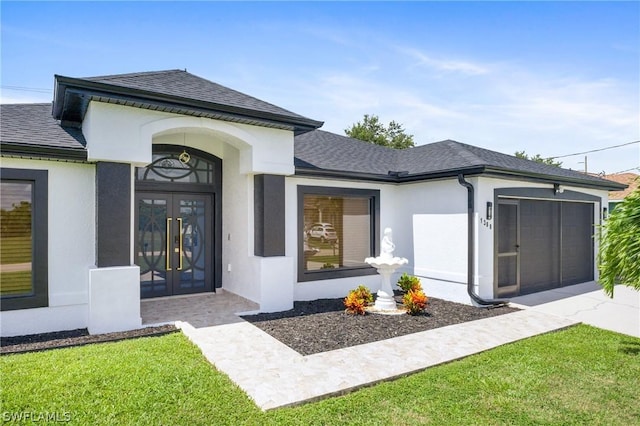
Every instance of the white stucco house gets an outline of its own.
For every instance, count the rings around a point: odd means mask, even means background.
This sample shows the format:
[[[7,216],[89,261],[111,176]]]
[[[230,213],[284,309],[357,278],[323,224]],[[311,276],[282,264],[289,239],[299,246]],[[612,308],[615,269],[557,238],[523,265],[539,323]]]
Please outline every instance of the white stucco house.
[[[363,259],[378,254],[382,228],[393,227],[397,255],[410,259],[403,271],[420,276],[428,295],[483,305],[498,299],[597,279],[595,226],[600,223],[609,190],[624,189],[624,185],[576,172],[521,159],[450,140],[398,151],[318,130],[324,124],[179,70],[84,78],[56,77],[52,104],[1,105],[1,193],[0,316],[2,336],[7,336],[86,328],[93,334],[141,327],[140,299],[225,290],[259,303],[262,311],[290,310],[294,301],[343,296],[360,283],[376,290],[381,280]]]

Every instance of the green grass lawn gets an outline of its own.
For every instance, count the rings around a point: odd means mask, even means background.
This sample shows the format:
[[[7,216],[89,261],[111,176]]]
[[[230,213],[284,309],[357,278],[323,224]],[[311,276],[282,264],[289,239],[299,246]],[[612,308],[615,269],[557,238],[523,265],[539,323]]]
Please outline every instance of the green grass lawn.
[[[325,425],[348,424],[403,425],[428,424],[590,424],[627,425],[638,424],[640,417],[640,339],[581,325],[566,330],[521,341],[403,378],[369,387],[347,395],[297,407],[261,412],[242,391],[204,359],[197,348],[179,333],[162,336],[35,353],[0,357],[2,417],[6,421],[8,413],[55,413],[71,418],[71,424],[147,424],[162,425],[312,424]]]

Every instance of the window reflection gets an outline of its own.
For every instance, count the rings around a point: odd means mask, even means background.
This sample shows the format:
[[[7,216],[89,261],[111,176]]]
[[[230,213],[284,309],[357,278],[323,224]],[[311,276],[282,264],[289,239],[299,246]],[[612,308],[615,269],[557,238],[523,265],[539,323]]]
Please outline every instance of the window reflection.
[[[333,196],[304,194],[304,218],[303,235],[304,247],[303,252],[305,257],[304,266],[305,271],[327,270],[367,266],[363,260],[371,255],[371,197],[343,196]]]
[[[27,296],[33,294],[32,265],[32,182],[17,182],[2,182],[0,188],[0,291],[1,297],[14,296]]]

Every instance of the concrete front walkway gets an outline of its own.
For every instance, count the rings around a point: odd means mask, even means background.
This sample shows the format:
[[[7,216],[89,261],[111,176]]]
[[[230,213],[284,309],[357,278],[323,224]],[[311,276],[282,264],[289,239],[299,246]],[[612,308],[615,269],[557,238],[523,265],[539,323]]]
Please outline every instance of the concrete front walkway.
[[[563,317],[605,329],[633,336],[640,337],[640,292],[624,286],[615,286],[613,299],[608,297],[597,283],[591,282],[514,298],[510,299],[513,305]]]
[[[222,291],[216,294],[146,301],[142,303],[143,323],[174,321],[191,340],[200,347],[205,357],[219,370],[225,373],[252,398],[259,407],[264,410],[297,404],[343,393],[379,382],[401,376],[526,338],[575,325],[577,321],[529,309],[509,314],[436,329],[363,345],[306,356],[301,355],[251,324],[230,313],[255,308],[252,303],[229,293]],[[228,313],[217,312],[213,306],[224,307]]]
[[[257,328],[246,322],[202,328],[195,328],[187,323],[179,324],[185,334],[200,347],[205,357],[221,371],[225,373],[252,398],[259,407],[264,410],[293,405],[334,395],[339,395],[372,384],[426,369],[432,366],[461,358],[519,340],[574,325],[576,321],[552,316],[531,310],[523,311],[441,328],[348,348],[306,356],[301,355]]]

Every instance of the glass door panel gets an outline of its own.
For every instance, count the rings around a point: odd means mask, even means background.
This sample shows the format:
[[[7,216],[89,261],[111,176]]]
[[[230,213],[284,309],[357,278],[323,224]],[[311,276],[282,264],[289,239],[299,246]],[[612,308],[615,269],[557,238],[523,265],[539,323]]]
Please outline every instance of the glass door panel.
[[[181,244],[178,262],[180,267],[176,282],[174,284],[174,293],[188,293],[209,290],[211,289],[211,276],[209,272],[211,263],[208,255],[211,251],[211,237],[212,217],[207,218],[207,213],[210,209],[210,197],[202,196],[180,196],[176,203],[178,226],[181,226]]]
[[[140,265],[141,298],[213,291],[212,257],[213,249],[212,241],[213,233],[212,197],[208,195],[194,195],[174,193],[141,193],[136,196],[137,208],[136,264]]]
[[[168,286],[167,265],[167,238],[168,210],[168,196],[137,196],[138,217],[137,236],[137,251],[136,262],[140,269],[141,297],[156,297],[170,294]]]

